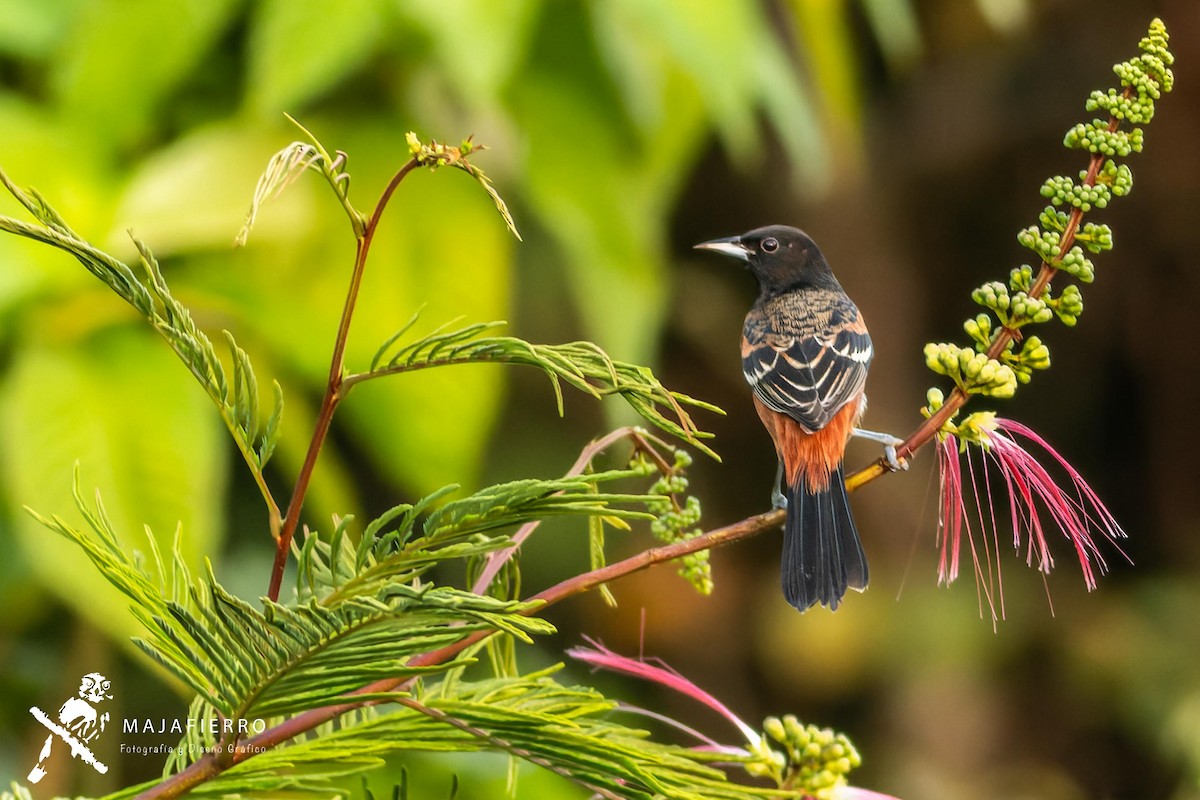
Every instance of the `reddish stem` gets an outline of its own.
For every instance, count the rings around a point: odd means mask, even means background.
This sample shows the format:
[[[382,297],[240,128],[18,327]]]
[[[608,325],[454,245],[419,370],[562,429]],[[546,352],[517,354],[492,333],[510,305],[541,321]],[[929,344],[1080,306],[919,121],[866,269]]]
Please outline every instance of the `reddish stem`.
[[[278,600],[292,540],[298,527],[300,514],[320,451],[327,436],[336,408],[343,397],[344,357],[350,326],[373,238],[384,210],[398,186],[405,176],[420,164],[414,156],[401,167],[388,184],[376,205],[372,215],[357,242],[355,262],[334,345],[328,381],[310,443],[296,481],[276,544],[276,550],[267,597],[272,601]]]

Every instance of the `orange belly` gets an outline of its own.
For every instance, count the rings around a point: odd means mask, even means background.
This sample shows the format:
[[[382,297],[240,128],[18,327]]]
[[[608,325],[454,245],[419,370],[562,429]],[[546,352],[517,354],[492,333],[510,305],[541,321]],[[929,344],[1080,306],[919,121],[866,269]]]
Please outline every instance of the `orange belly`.
[[[837,412],[825,428],[810,434],[792,417],[769,408],[754,395],[753,400],[759,416],[772,438],[779,458],[783,464],[788,485],[796,486],[802,475],[810,492],[816,493],[828,489],[830,476],[842,461],[846,444],[864,409],[861,395]]]

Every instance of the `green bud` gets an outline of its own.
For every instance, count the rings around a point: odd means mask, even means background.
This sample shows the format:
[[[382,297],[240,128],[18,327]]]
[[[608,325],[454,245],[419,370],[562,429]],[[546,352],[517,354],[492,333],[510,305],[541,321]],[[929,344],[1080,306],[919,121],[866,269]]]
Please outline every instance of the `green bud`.
[[[1076,240],[1082,244],[1092,253],[1099,253],[1113,248],[1112,229],[1106,225],[1089,222],[1083,225],[1076,235]]]
[[[969,379],[977,378],[983,366],[986,362],[986,356],[982,360],[975,358],[982,354],[976,354],[966,350],[959,351],[958,363],[959,371]]]
[[[1021,267],[1013,269],[1010,274],[1010,288],[1014,291],[1027,291],[1032,287],[1033,281],[1034,271],[1032,267],[1028,265],[1022,265]]]
[[[1056,210],[1053,206],[1047,206],[1039,216],[1039,222],[1043,230],[1049,230],[1061,233],[1065,231],[1068,221],[1068,213]]]
[[[800,723],[796,716],[788,713],[783,719],[787,740],[802,747],[809,743],[810,737],[808,728]]]
[[[1059,298],[1051,303],[1054,312],[1065,325],[1072,326],[1076,323],[1083,310],[1083,302],[1079,287],[1073,284],[1066,287]]]

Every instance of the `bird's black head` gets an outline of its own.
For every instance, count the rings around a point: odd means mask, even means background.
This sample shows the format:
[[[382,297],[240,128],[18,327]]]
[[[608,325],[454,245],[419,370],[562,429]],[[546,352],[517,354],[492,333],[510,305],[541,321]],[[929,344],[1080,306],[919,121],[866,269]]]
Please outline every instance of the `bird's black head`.
[[[799,229],[781,225],[775,225],[755,229],[739,236],[709,241],[696,245],[695,249],[712,250],[744,261],[757,279],[763,296],[767,297],[801,288],[840,288],[819,248],[809,236]]]

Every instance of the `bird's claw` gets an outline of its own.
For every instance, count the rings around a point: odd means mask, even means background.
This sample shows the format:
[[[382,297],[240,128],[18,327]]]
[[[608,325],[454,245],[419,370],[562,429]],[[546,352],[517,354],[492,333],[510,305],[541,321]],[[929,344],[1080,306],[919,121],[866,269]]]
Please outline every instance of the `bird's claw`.
[[[884,462],[888,469],[894,472],[909,469],[909,464],[907,460],[898,458],[896,448],[905,441],[889,434],[857,428],[852,431],[853,436],[877,442],[883,445],[884,453]]]
[[[887,467],[893,472],[905,470],[909,469],[909,462],[905,459],[899,459],[897,456],[896,447],[903,440],[899,440],[896,444],[888,444],[884,446],[884,460]]]
[[[786,510],[788,505],[788,501],[786,497],[780,489],[776,488],[771,495],[771,504],[773,509],[782,510]]]

